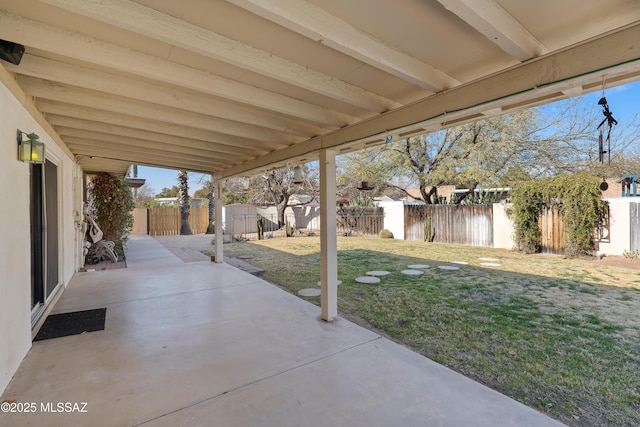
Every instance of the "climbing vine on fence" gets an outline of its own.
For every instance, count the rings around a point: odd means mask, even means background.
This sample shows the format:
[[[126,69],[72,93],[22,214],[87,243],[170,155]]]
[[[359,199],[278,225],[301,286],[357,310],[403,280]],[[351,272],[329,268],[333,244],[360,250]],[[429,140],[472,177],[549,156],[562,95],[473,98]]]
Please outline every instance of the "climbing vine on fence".
[[[591,252],[593,248],[593,242],[594,230],[604,211],[605,206],[601,199],[601,192],[599,188],[600,179],[589,175],[577,174],[579,175],[566,175],[517,183],[512,188],[511,196],[515,226],[515,238],[518,249],[527,253],[533,253],[539,251],[539,230],[538,221],[542,208],[546,205],[557,206],[564,220],[566,236],[565,254],[570,257]]]

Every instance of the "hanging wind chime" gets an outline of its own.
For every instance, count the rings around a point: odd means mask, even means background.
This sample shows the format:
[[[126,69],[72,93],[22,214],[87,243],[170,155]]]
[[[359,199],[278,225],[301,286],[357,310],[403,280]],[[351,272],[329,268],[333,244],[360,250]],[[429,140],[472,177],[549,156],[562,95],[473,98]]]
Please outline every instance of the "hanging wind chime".
[[[599,134],[599,159],[600,163],[604,163],[604,155],[607,154],[607,163],[610,167],[611,157],[611,150],[610,139],[612,127],[618,123],[612,115],[606,99],[603,95],[597,103],[602,107],[602,112],[605,117],[598,126]],[[605,177],[603,176],[603,180],[600,185],[600,189],[605,192],[608,188],[608,184]],[[606,138],[607,150],[604,149],[605,143],[604,132],[605,123],[608,128]]]
[[[604,156],[606,153],[608,157],[607,161],[610,166],[611,155],[610,138],[612,127],[618,123],[612,115],[612,113],[609,109],[609,107],[606,99],[603,95],[598,102],[599,105],[602,106],[602,112],[605,117],[601,122],[598,127],[599,133],[599,159],[600,163],[604,163]],[[604,128],[605,122],[608,128],[606,139],[604,137]],[[605,141],[607,145],[607,150],[604,149]]]

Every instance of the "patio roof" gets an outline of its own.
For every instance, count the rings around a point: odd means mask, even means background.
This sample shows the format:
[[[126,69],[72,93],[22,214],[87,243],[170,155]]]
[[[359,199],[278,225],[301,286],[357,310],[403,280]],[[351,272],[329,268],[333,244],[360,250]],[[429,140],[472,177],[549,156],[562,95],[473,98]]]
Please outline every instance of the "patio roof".
[[[37,405],[30,413],[2,413],[2,425],[235,426],[426,426],[562,426],[559,422],[355,324],[343,319],[330,323],[319,320],[319,308],[266,282],[225,264],[216,264],[208,261],[184,263],[149,236],[131,236],[127,254],[128,268],[76,274],[54,309],[55,313],[106,307],[105,330],[36,342],[0,400]],[[76,412],[58,410],[58,402],[78,405]]]
[[[640,78],[640,9],[635,0],[540,0],[536,2],[516,0],[399,0],[391,2],[380,0],[225,0],[138,0],[3,0],[0,6],[0,39],[22,44],[27,50],[18,66],[2,61],[0,80],[22,99],[33,99],[32,111],[88,172],[103,171],[123,173],[131,163],[208,172],[222,178],[314,159],[320,149],[347,151],[385,142],[386,137],[408,136],[561,99]]]

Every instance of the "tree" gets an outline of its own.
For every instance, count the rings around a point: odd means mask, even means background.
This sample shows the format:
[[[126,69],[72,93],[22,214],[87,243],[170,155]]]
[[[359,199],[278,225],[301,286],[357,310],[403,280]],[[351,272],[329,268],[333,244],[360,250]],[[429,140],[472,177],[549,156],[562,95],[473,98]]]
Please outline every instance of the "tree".
[[[338,182],[350,185],[359,178],[373,182],[377,189],[383,186],[393,187],[405,193],[408,186],[419,186],[422,199],[428,203],[438,203],[440,199],[436,189],[443,184],[471,190],[476,187],[510,186],[519,181],[570,173],[588,173],[599,176],[620,176],[633,168],[635,157],[640,158],[636,147],[640,132],[637,118],[622,129],[615,129],[612,134],[611,165],[598,162],[597,126],[602,120],[599,106],[583,96],[551,105],[499,116],[370,148],[346,155],[340,165]],[[464,196],[457,199],[458,203],[464,200]]]
[[[454,185],[459,188],[473,189],[480,184],[494,183],[512,167],[523,164],[530,165],[533,158],[532,148],[541,149],[541,142],[536,139],[536,120],[537,114],[535,110],[524,110],[512,114],[495,117],[425,135],[410,138],[395,144],[391,144],[387,149],[401,155],[404,161],[401,167],[416,181],[423,200],[427,203],[439,203],[440,199],[436,189],[442,185]],[[464,195],[456,200],[460,202],[464,199]]]
[[[338,195],[353,199],[358,197],[362,194],[359,188],[363,181],[367,181],[372,188],[370,195],[378,195],[389,186],[402,185],[400,181],[403,178],[397,174],[402,172],[398,166],[404,162],[402,156],[392,151],[387,150],[387,146],[375,146],[368,149],[355,151],[338,156],[336,160],[338,176],[337,175]]]
[[[531,180],[531,176],[529,174],[525,169],[520,166],[512,166],[507,168],[506,172],[499,177],[497,181],[497,187],[511,187],[515,184],[519,182]]]
[[[248,202],[248,179],[243,177],[235,177],[224,180],[221,198],[223,205],[227,205],[239,203],[243,204]]]
[[[195,191],[193,197],[196,198],[204,198],[208,199],[208,212],[209,226],[207,229],[207,234],[213,234],[213,222],[215,218],[215,184],[213,176],[209,174],[207,182],[206,180],[203,187]]]
[[[208,201],[208,213],[209,225],[207,229],[207,234],[214,234],[215,232],[214,226],[215,216],[215,202],[216,204],[215,195],[215,184],[213,175],[209,175],[209,180],[207,184],[208,194],[207,193]],[[219,197],[218,198],[220,201],[217,203],[222,203]]]
[[[194,192],[193,197],[194,198],[208,198],[211,191],[209,187],[209,186],[208,182],[204,187],[199,189]]]
[[[165,198],[178,197],[179,193],[179,191],[178,187],[174,185],[171,188],[163,187],[160,193],[156,194],[155,198]]]
[[[136,207],[150,207],[154,199],[153,194],[155,190],[146,183],[140,187],[135,189],[133,197],[134,201]]]
[[[535,150],[529,150],[533,167],[524,168],[531,178],[540,178],[563,174],[583,173],[603,177],[616,177],[628,172],[634,163],[632,159],[639,156],[638,141],[640,137],[640,114],[625,119],[612,127],[610,144],[605,147],[606,152],[602,163],[599,159],[598,127],[603,119],[603,108],[595,101],[599,98],[586,95],[535,108],[538,114]],[[603,128],[606,137],[609,130],[606,123]],[[615,116],[615,104],[612,108]]]
[[[290,199],[293,194],[302,194],[310,196],[309,201],[299,204],[304,205],[316,199],[317,195],[318,182],[317,177],[317,168],[310,167],[309,165],[302,166],[304,178],[300,184],[293,181],[294,171],[294,167],[287,167],[271,171],[266,174],[253,176],[249,180],[249,186],[248,197],[250,202],[256,204],[263,204],[270,200],[276,207],[279,227],[285,226],[285,210],[289,203]]]
[[[189,223],[190,205],[190,197],[188,191],[188,174],[186,170],[179,170],[178,175],[179,205],[181,220],[180,235],[190,235],[192,234]]]

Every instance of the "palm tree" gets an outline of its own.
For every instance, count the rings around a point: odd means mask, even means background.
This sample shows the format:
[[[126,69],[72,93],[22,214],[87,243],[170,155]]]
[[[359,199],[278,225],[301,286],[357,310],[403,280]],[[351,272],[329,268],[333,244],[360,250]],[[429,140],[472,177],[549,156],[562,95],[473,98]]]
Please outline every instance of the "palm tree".
[[[209,181],[207,182],[208,192],[207,196],[209,201],[208,213],[209,221],[209,225],[207,229],[207,234],[214,234],[213,222],[215,219],[215,204],[217,199],[221,201],[220,195],[215,195],[214,191],[215,185],[213,175],[211,175]]]
[[[180,211],[181,219],[180,235],[190,235],[192,234],[189,223],[190,205],[190,197],[188,191],[188,175],[186,170],[179,170],[178,175],[179,203],[179,207]]]

